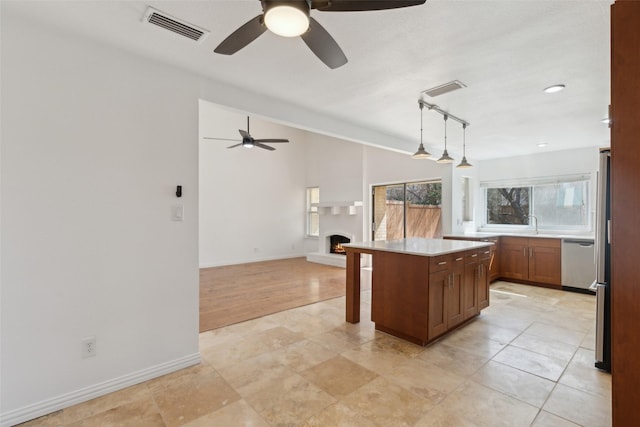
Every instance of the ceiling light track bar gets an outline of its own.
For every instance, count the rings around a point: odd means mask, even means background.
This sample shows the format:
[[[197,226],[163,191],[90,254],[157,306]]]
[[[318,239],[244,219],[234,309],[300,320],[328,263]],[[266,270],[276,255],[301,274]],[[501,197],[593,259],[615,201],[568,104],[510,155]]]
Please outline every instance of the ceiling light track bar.
[[[443,110],[435,104],[431,104],[423,100],[419,100],[418,102],[420,106],[426,107],[427,109],[435,111],[439,113],[444,116],[446,116],[450,119],[454,120],[465,126],[470,126],[470,123],[460,118],[455,116],[450,113]]]

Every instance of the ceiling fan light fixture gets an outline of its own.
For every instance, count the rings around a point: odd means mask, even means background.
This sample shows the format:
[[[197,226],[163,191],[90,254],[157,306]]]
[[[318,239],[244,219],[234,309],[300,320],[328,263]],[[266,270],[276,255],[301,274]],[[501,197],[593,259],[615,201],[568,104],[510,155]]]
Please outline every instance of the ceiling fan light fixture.
[[[309,17],[309,7],[307,1],[300,1],[298,2],[280,2],[270,6],[265,10],[264,17],[264,23],[271,32],[284,37],[296,37],[302,35],[308,30],[310,22]]]
[[[253,148],[254,146],[253,142],[249,141],[245,141],[247,142],[243,142],[242,145],[245,148]]]

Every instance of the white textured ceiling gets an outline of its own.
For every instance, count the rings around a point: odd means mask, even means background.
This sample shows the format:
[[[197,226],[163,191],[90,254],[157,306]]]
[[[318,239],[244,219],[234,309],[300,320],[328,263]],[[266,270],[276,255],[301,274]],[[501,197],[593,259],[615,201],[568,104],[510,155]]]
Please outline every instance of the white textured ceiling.
[[[469,87],[434,98],[423,99],[472,123],[467,130],[467,157],[471,160],[539,153],[538,142],[548,143],[544,151],[609,145],[609,130],[600,120],[606,116],[609,99],[609,8],[611,1],[428,0],[424,6],[376,12],[331,13],[312,11],[312,15],[330,32],[350,60],[346,65],[333,71],[320,62],[299,38],[285,39],[267,32],[233,56],[216,55],[212,50],[235,29],[261,12],[259,0],[211,1],[4,1],[4,8],[62,28],[84,38],[92,38],[134,53],[193,71],[212,80],[244,88],[317,113],[314,128],[335,135],[336,130],[327,128],[335,119],[390,136],[391,148],[414,152],[420,137],[420,115],[417,102],[423,90],[457,79]],[[140,22],[148,5],[211,31],[200,45],[164,30]],[[428,150],[439,156],[443,148],[443,119],[438,113],[424,110],[424,140]],[[461,128],[456,122],[448,121],[449,151],[458,159],[461,152]],[[556,94],[544,94],[541,89],[557,83],[566,84],[566,90]],[[269,111],[251,111],[269,117]]]

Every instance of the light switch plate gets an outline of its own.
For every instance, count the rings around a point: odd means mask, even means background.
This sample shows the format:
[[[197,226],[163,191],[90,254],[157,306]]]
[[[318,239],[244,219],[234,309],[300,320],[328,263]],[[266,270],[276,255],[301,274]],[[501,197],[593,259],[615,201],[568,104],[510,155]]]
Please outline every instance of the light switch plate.
[[[175,221],[183,221],[184,217],[184,206],[181,204],[177,204],[179,205],[174,205],[172,208],[172,220]]]

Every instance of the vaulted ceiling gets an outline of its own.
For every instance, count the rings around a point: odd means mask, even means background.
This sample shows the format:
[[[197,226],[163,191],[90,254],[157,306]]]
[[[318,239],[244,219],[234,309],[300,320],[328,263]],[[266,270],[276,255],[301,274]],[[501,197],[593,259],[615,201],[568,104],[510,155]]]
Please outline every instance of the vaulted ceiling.
[[[389,137],[389,148],[413,153],[420,140],[419,98],[472,123],[467,130],[467,158],[474,160],[609,144],[609,130],[600,120],[606,117],[609,100],[609,1],[428,0],[424,5],[386,11],[331,13],[314,10],[310,13],[335,38],[350,62],[333,71],[316,58],[300,38],[283,38],[267,32],[231,57],[214,53],[215,47],[238,27],[262,12],[259,0],[211,1],[5,1],[2,6],[87,39],[91,39],[194,72],[210,79],[313,111],[316,130],[336,135],[327,124],[336,119]],[[200,44],[168,31],[141,22],[148,5],[211,32]],[[439,156],[443,149],[444,123],[441,114],[424,110],[424,141],[428,151]],[[448,121],[448,148],[454,157],[460,158],[462,139],[460,124]],[[461,81],[468,87],[433,98],[421,92],[453,80]],[[543,88],[556,84],[566,84],[566,90],[553,94],[544,93]],[[269,111],[246,111],[268,117]],[[235,125],[228,133],[238,132]]]

